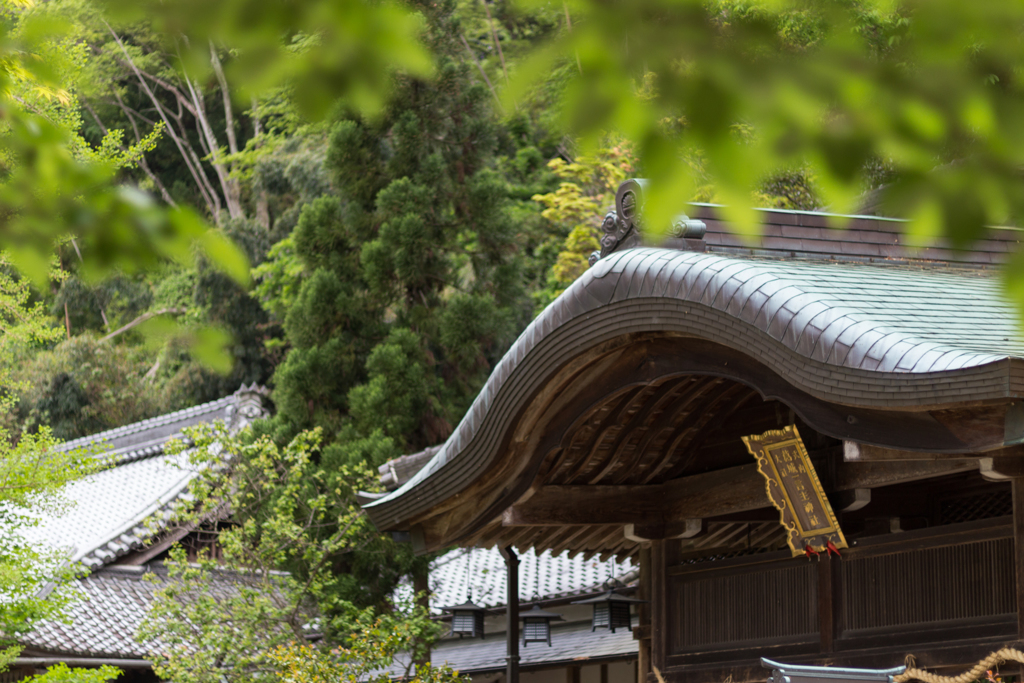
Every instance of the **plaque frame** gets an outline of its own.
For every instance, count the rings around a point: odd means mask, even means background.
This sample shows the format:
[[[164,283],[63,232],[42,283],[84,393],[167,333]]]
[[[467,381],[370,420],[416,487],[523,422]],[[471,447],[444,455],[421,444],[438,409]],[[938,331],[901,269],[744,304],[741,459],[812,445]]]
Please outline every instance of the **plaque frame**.
[[[807,554],[807,546],[816,552],[826,552],[830,542],[835,550],[848,547],[839,523],[827,498],[803,442],[795,425],[789,425],[782,429],[768,431],[762,434],[741,437],[748,450],[757,462],[759,473],[765,478],[767,495],[773,505],[780,513],[780,523],[787,532],[787,542],[794,556]],[[821,514],[822,522],[810,528],[796,511],[792,499],[794,485],[810,491],[805,504],[806,515],[816,520],[816,514]],[[795,455],[794,476],[780,470],[776,453],[785,453],[791,460]]]

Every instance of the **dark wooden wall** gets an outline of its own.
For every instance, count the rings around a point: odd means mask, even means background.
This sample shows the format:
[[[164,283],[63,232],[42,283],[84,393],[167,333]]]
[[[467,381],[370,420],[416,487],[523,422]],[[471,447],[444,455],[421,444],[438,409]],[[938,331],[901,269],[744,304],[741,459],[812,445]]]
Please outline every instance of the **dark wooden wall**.
[[[788,550],[700,563],[681,560],[669,540],[651,554],[652,662],[670,683],[731,679],[736,682],[764,680],[767,673],[758,663],[761,656],[793,662],[886,668],[903,664],[906,654],[914,654],[923,666],[964,665],[1017,638],[1016,578],[1012,518],[1007,516],[859,539],[840,559],[791,558]]]

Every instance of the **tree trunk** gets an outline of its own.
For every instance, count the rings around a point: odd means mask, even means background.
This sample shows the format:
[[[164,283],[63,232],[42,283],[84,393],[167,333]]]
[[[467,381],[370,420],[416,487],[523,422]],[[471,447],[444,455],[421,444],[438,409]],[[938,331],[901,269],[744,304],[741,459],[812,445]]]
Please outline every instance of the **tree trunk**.
[[[176,146],[199,189],[202,196],[215,222],[219,225],[221,204],[219,195],[209,182],[199,160],[187,138],[178,134],[171,122],[172,115],[165,109],[150,87],[140,70],[132,59],[121,39],[108,23],[107,27],[124,56],[129,67],[134,73],[142,88],[165,124],[167,132]]]

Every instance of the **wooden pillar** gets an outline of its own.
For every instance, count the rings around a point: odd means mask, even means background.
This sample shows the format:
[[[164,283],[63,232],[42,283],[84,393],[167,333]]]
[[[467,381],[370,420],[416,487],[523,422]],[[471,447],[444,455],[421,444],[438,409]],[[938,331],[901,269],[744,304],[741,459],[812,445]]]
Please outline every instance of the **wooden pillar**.
[[[423,608],[428,615],[429,613],[429,599],[430,595],[429,582],[429,563],[423,560],[425,559],[421,557],[414,568],[412,577],[417,606]],[[417,665],[429,665],[431,662],[431,651],[429,645],[426,645],[414,663]]]
[[[600,683],[608,683],[608,665],[604,663],[600,665]]]
[[[576,665],[571,665],[566,668],[566,683],[580,683],[581,676],[580,675],[580,666]]]
[[[1013,477],[1012,483],[1013,517],[1014,547],[1016,582],[1017,627],[1017,637],[1019,641],[1024,641],[1024,477]]]
[[[644,544],[639,551],[639,581],[637,597],[648,602],[638,605],[639,621],[638,627],[634,632],[634,636],[638,641],[637,683],[646,683],[651,672],[650,657],[651,610],[650,605],[651,596],[650,587],[651,552],[649,544]]]
[[[825,653],[831,653],[834,649],[835,634],[834,630],[835,624],[834,612],[835,596],[834,581],[835,571],[838,565],[838,560],[833,560],[829,554],[818,561],[818,586],[817,590],[819,613],[820,652]]]
[[[506,683],[519,683],[519,610],[518,573],[519,561],[514,549],[510,546],[501,549],[501,553],[506,560],[507,574],[507,605],[506,614],[507,624],[506,628],[507,650]]]
[[[651,663],[652,671],[655,667],[664,675],[666,656],[667,599],[665,561],[665,540],[652,540],[650,552],[650,578],[651,634]]]

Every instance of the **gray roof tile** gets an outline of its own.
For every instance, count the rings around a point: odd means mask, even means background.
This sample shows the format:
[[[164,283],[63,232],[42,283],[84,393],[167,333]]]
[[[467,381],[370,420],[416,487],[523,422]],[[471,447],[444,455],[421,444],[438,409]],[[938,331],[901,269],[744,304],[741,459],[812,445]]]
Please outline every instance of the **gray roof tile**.
[[[162,570],[152,571],[145,567],[114,566],[101,569],[77,581],[73,587],[79,599],[71,604],[65,621],[50,620],[39,623],[34,630],[19,639],[23,646],[47,652],[69,656],[145,659],[150,648],[135,641],[136,633],[154,601],[156,593],[167,584],[167,574]],[[223,591],[233,590],[237,580],[231,573],[213,576],[212,583]]]
[[[156,592],[166,585],[167,575],[161,568],[153,571],[146,567],[110,566],[100,569],[79,580],[73,587],[79,598],[71,605],[66,621],[44,621],[20,640],[26,647],[71,656],[130,658],[146,659],[148,647],[135,641],[135,634],[155,599]],[[520,556],[520,595],[524,602],[562,598],[600,591],[611,578],[625,584],[635,580],[637,569],[631,562],[584,560],[580,556],[570,559],[566,552],[554,557],[548,552],[539,554],[529,551]],[[469,593],[475,603],[489,608],[503,605],[506,589],[504,561],[496,549],[458,549],[441,556],[432,563],[430,572],[431,606],[436,613],[443,606],[462,603]],[[576,635],[560,635],[552,641],[560,648],[574,642],[598,652],[626,652],[619,640],[632,642],[629,632],[610,641],[596,635],[596,640]],[[231,573],[213,577],[214,585],[225,591],[233,590],[236,580]],[[536,647],[530,661],[549,661],[543,657],[558,656],[562,650]],[[473,661],[490,662],[490,651],[486,649],[464,655]],[[407,584],[399,590],[400,595],[409,596],[410,588]],[[456,648],[445,657],[463,657]],[[437,651],[443,652],[447,646],[441,643]]]
[[[563,663],[581,664],[591,659],[626,657],[638,653],[638,644],[629,630],[619,628],[614,634],[604,628],[591,632],[589,624],[571,624],[561,627],[555,625],[552,629],[552,645],[534,643],[520,649],[520,666],[525,667]],[[438,643],[431,653],[432,664],[437,665],[445,664],[463,673],[472,673],[503,670],[505,665],[506,646],[503,634],[492,634],[481,640],[451,640]],[[393,671],[398,674],[397,666]]]

